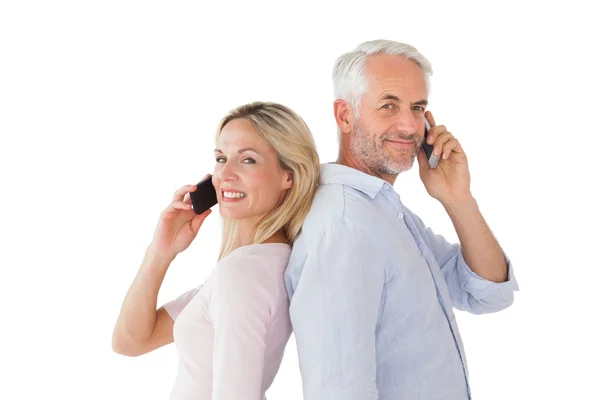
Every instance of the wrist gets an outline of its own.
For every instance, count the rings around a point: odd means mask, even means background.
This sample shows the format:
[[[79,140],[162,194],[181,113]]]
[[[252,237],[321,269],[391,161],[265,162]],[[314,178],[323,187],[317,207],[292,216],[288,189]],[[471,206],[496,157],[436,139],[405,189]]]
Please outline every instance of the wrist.
[[[156,267],[164,266],[166,269],[175,258],[177,254],[169,254],[163,251],[157,249],[151,245],[147,247],[145,255],[146,264]]]
[[[441,202],[446,211],[451,215],[458,215],[474,211],[478,209],[477,203],[474,197],[470,193],[469,195],[458,198],[451,199],[442,201]]]

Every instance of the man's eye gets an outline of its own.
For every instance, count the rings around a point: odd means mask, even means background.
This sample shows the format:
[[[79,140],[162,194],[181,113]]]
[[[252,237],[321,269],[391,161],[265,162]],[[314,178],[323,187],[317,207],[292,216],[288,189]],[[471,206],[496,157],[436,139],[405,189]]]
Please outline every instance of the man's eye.
[[[218,157],[217,159],[216,157],[216,162],[219,163],[223,163],[225,162],[225,158],[223,157]]]
[[[415,111],[419,111],[421,112],[425,111],[425,108],[422,106],[413,106],[413,110]]]
[[[388,104],[383,105],[382,108],[387,109],[391,109],[393,108],[393,104],[388,103]]]

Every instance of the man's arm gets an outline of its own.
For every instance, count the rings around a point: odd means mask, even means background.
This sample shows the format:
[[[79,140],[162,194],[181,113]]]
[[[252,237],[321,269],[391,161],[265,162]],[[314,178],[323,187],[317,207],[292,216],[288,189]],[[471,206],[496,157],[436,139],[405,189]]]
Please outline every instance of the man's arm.
[[[444,275],[453,303],[456,308],[474,313],[482,313],[498,311],[509,306],[513,300],[513,291],[518,289],[510,264],[484,220],[470,191],[470,175],[466,156],[459,142],[443,125],[437,126],[429,110],[425,115],[431,127],[428,133],[428,142],[434,145],[434,154],[442,156],[437,168],[429,168],[424,151],[418,151],[419,173],[428,193],[443,204],[451,219],[461,242],[461,246],[449,244],[446,240],[427,229],[426,238]]]
[[[330,226],[320,235],[306,235],[294,245],[294,257],[304,258],[301,275],[291,301],[290,313],[297,345],[305,400],[374,400],[378,398],[376,383],[376,350],[375,333],[385,276],[383,263],[379,257],[377,248],[364,230],[341,221]]]
[[[472,197],[463,201],[443,204],[445,209],[452,221],[460,242],[463,256],[467,264],[473,272],[482,278],[497,283],[506,282],[508,279],[508,266],[500,246],[485,221],[474,198]]]
[[[436,234],[430,228],[426,227],[421,219],[407,210],[418,224],[418,228],[432,252],[441,270],[447,285],[453,305],[457,309],[477,314],[496,312],[509,307],[514,299],[514,291],[518,290],[518,285],[514,276],[512,264],[492,234],[478,211],[481,219],[479,223],[471,221],[463,222],[463,218],[473,218],[466,213],[459,213],[460,217],[454,216],[457,233],[462,245],[449,243],[443,236]],[[495,282],[489,279],[489,270],[496,271],[504,271],[506,278],[501,282]],[[496,251],[500,252],[500,263]],[[488,261],[493,265],[487,266]],[[485,224],[484,228],[478,224]]]

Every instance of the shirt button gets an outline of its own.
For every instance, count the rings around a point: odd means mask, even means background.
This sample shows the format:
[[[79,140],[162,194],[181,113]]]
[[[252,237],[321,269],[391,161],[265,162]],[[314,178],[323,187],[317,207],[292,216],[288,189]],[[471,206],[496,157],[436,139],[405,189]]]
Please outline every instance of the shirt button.
[[[399,219],[403,219],[404,215],[403,213],[399,213],[398,216]]]

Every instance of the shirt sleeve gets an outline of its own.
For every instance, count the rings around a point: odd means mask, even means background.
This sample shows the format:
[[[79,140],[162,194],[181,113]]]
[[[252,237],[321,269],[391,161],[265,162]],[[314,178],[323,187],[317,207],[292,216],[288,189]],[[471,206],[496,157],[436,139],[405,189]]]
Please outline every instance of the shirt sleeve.
[[[375,334],[385,277],[383,263],[374,251],[373,240],[364,229],[343,220],[330,226],[320,235],[306,235],[294,244],[293,257],[306,258],[301,264],[302,272],[290,304],[290,313],[297,345],[305,400],[378,400],[376,381],[376,345]]]
[[[181,312],[198,292],[199,292],[203,285],[197,287],[184,293],[175,299],[168,302],[163,305],[163,306],[167,312],[171,317],[174,321],[178,317]]]
[[[480,314],[496,312],[505,309],[513,303],[514,297],[514,292],[519,290],[514,274],[512,264],[503,250],[503,254],[508,270],[508,280],[500,283],[487,280],[473,272],[464,259],[460,244],[450,244],[443,236],[434,233],[431,228],[425,226],[422,220],[415,216],[420,226],[421,231],[425,232],[425,240],[432,251],[435,258],[440,267],[449,290],[452,301],[455,308],[475,314]]]
[[[209,311],[214,330],[213,371],[213,400],[233,399],[261,400],[267,328],[274,311],[279,290],[274,279],[257,256],[229,256],[226,262],[217,267],[209,304]]]

